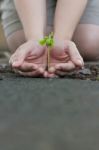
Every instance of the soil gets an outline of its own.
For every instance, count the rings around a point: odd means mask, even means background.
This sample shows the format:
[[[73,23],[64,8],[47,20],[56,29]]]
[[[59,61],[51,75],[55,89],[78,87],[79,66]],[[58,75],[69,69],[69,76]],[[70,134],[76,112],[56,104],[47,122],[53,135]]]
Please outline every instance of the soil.
[[[64,74],[63,72],[60,76],[60,78],[66,78],[77,79],[86,80],[99,81],[99,63],[97,62],[93,63],[85,63],[85,68],[83,69],[70,72]],[[14,77],[21,77],[23,76],[18,76],[20,75],[14,73],[10,66],[7,64],[0,64],[0,80],[5,79],[3,78],[7,76]]]
[[[85,68],[81,70],[74,71],[70,73],[67,73],[67,75],[63,76],[63,77],[67,78],[65,77],[70,78],[77,79],[86,80],[99,81],[99,64],[97,63],[98,64],[93,64],[87,63],[89,64],[85,64]]]

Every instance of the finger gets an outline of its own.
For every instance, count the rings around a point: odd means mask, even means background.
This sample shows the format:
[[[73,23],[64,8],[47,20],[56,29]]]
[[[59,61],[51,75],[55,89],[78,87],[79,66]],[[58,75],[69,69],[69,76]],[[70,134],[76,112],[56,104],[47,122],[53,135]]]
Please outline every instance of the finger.
[[[48,78],[48,72],[46,70],[43,75],[45,78]]]
[[[70,41],[68,47],[68,52],[70,56],[70,57],[74,64],[80,67],[83,67],[84,66],[84,62],[83,59],[80,54],[75,44],[73,44],[75,43]],[[66,51],[67,53],[67,50]]]
[[[52,58],[51,61],[52,62],[54,63],[50,63],[50,67],[48,69],[49,73],[53,73],[54,74],[56,70],[55,65],[58,64],[68,62],[70,59],[70,57],[66,54],[64,52],[64,56],[59,57],[53,60]]]
[[[26,72],[18,71],[19,74],[26,77],[38,77],[43,75],[38,72],[39,71]]]
[[[17,67],[15,65],[13,68],[17,69],[23,72],[30,72],[34,70],[37,70],[38,68],[36,64],[25,62],[24,61],[22,65]]]
[[[22,64],[26,56],[24,52],[23,54],[22,51],[21,47],[16,50],[16,51],[11,57],[9,61],[9,62],[12,66],[16,66],[16,67]]]
[[[50,78],[55,78],[57,76],[55,74],[51,73],[49,73],[47,77]]]
[[[63,77],[67,75],[67,74],[66,70],[64,73],[64,71],[56,70],[56,73],[55,74],[61,77]]]
[[[18,55],[15,54],[10,58],[9,63],[12,67],[18,67],[21,66],[24,60],[24,57],[21,54],[19,58]],[[22,56],[22,57],[21,56]],[[19,59],[20,58],[20,59]]]
[[[71,61],[67,62],[69,63],[60,63],[55,66],[55,69],[58,70],[66,72],[67,71],[71,71],[75,69],[75,66],[73,62]]]
[[[22,45],[21,45],[11,57],[9,63],[13,65],[14,66],[20,66],[23,62],[25,60],[26,56],[28,56],[29,53],[31,53],[29,52],[33,50],[31,48],[33,44],[31,43],[27,43],[29,44],[26,43]],[[32,45],[31,46],[31,44],[32,44]]]
[[[47,62],[41,64],[37,64],[38,66],[38,71],[42,74],[45,72],[47,64],[45,63]],[[43,62],[43,61],[42,60],[42,62]]]
[[[45,78],[53,78],[58,76],[56,74],[50,73],[46,71],[45,71],[43,75]]]
[[[13,68],[14,73],[19,74],[18,70],[19,71],[20,70],[14,69]]]

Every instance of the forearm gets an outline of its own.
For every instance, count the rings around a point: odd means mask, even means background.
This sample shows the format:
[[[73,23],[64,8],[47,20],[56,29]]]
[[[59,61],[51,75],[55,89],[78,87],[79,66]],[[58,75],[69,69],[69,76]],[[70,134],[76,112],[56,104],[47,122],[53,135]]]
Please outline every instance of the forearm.
[[[37,39],[42,38],[43,35],[44,37],[44,33],[46,22],[46,0],[13,0],[15,1],[15,5],[21,21],[24,29],[25,35],[27,39],[27,40],[32,39]]]
[[[87,4],[87,1],[89,0],[58,0],[55,14],[54,24],[54,28],[55,38],[64,39],[71,39],[75,30],[76,27],[82,15]]]

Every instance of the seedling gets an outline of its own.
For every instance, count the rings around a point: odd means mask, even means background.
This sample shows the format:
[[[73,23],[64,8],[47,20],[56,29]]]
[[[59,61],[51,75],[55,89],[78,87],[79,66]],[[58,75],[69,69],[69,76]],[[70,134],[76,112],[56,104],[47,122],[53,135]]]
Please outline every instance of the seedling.
[[[47,58],[48,68],[49,70],[50,64],[50,55],[52,47],[54,44],[53,33],[50,33],[49,36],[45,36],[44,38],[39,41],[40,45],[46,45],[48,50],[48,54],[47,52],[48,55]]]

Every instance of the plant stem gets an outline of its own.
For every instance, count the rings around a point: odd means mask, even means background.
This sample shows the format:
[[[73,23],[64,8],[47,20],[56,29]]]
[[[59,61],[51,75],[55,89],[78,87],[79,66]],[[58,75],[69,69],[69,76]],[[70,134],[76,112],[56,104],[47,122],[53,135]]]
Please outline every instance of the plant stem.
[[[48,65],[48,71],[50,67],[50,49],[52,48],[48,47],[48,63],[47,61]]]
[[[47,55],[47,68],[49,71],[50,65],[50,55],[51,49],[54,43],[53,37],[53,33],[52,33],[48,36],[47,36],[41,40],[39,41],[40,45],[46,45],[48,50]]]

